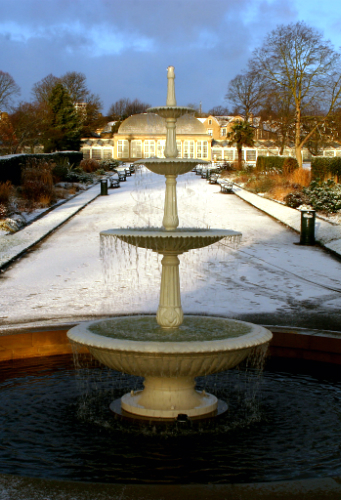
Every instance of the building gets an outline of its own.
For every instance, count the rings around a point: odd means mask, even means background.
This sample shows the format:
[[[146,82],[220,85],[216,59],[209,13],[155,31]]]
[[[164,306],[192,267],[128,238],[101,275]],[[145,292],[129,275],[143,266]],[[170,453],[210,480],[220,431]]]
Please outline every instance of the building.
[[[141,113],[129,117],[121,123],[117,132],[113,134],[112,129],[116,122],[110,122],[101,130],[97,131],[90,137],[83,139],[81,150],[85,158],[93,158],[97,160],[108,159],[113,159],[131,162],[144,158],[155,157],[163,158],[166,138],[166,127],[164,119],[153,113]],[[235,162],[238,158],[236,145],[228,145],[227,133],[229,133],[234,122],[243,119],[242,115],[232,116],[209,116],[205,118],[196,118],[191,115],[185,115],[177,120],[177,135],[178,157],[185,158],[199,158],[214,162]],[[255,147],[243,147],[243,159],[247,164],[255,165],[258,156],[265,156],[280,155],[280,148],[275,131],[269,123],[263,122],[257,117],[250,116],[250,121],[255,130]],[[335,143],[321,152],[322,156],[341,156],[341,144]],[[293,146],[284,148],[283,155],[288,156],[295,156],[295,150]],[[309,161],[312,156],[308,149],[304,148],[302,153],[304,161]]]
[[[83,140],[83,144],[81,149],[85,158],[105,159],[112,158],[124,161],[134,161],[145,158],[154,157],[163,158],[166,138],[166,126],[165,119],[153,113],[140,113],[142,114],[133,115],[124,120],[118,129],[117,133],[112,134],[112,138],[108,138],[108,133],[106,132],[96,137],[87,138]],[[177,120],[177,137],[178,157],[183,158],[199,158],[211,160],[211,147],[212,137],[207,134],[205,126],[192,115],[184,115]]]

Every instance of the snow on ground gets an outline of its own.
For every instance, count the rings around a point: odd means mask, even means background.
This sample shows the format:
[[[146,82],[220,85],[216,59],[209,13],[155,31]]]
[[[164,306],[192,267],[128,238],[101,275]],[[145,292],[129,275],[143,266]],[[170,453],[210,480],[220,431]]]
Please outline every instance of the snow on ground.
[[[295,246],[300,236],[235,196],[220,193],[220,186],[210,184],[190,173],[178,178],[178,207],[181,227],[206,227],[232,229],[243,233],[242,241],[238,248],[228,242],[209,248],[193,251],[181,256],[181,285],[184,312],[222,315],[249,320],[264,324],[290,325],[339,330],[341,315],[341,262],[318,247]],[[109,190],[110,196],[100,196],[4,272],[0,279],[0,323],[3,327],[30,322],[37,324],[41,321],[74,321],[100,316],[141,312],[155,312],[157,308],[160,279],[160,258],[152,253],[139,248],[137,261],[135,251],[119,245],[117,253],[113,254],[109,272],[104,272],[109,266],[100,259],[100,231],[116,227],[162,226],[165,177],[143,171],[121,184],[121,189]]]

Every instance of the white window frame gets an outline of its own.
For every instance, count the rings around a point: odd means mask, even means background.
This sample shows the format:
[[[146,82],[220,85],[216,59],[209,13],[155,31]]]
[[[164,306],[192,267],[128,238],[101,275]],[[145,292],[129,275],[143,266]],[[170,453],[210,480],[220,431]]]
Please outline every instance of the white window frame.
[[[117,143],[117,158],[129,158],[129,144],[128,140],[118,140]]]
[[[144,158],[155,157],[155,140],[144,140]]]
[[[231,148],[232,149],[224,148],[223,152],[224,156],[224,159],[228,161],[234,161],[235,157],[235,150]]]
[[[247,150],[246,151],[246,161],[249,162],[256,162],[257,158],[257,152],[258,151],[249,149]]]
[[[157,143],[157,155],[155,155],[159,158],[165,158],[164,152],[165,148],[166,141],[164,140],[158,140]]]
[[[102,159],[102,155],[103,151],[102,148],[98,147],[94,147],[96,148],[92,148],[92,158],[96,160],[100,160]]]
[[[196,157],[200,159],[207,159],[208,157],[208,141],[197,141],[196,146]]]
[[[185,140],[184,142],[184,146],[183,157],[186,158],[195,158],[195,145],[194,140]]]
[[[132,140],[131,143],[131,158],[142,158],[142,140]]]
[[[177,147],[178,152],[177,157],[180,158],[182,157],[182,141],[180,140],[178,140],[176,141]]]

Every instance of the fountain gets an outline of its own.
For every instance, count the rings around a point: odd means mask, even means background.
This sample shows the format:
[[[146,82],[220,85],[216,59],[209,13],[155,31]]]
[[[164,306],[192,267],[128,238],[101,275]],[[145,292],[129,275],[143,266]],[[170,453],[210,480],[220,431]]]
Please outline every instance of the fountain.
[[[168,89],[166,106],[151,108],[147,110],[165,118],[167,131],[164,158],[150,158],[138,161],[151,171],[166,177],[166,185],[163,228],[113,229],[102,232],[102,238],[116,238],[130,245],[151,250],[163,256],[159,307],[155,318],[148,316],[118,317],[83,323],[68,331],[68,338],[77,345],[85,346],[96,359],[110,368],[125,373],[144,377],[144,389],[140,391],[131,391],[109,406],[113,411],[132,417],[155,419],[173,419],[182,414],[190,418],[207,418],[226,411],[228,405],[211,394],[196,390],[195,377],[221,372],[234,367],[246,358],[253,348],[269,343],[272,333],[262,327],[249,323],[229,319],[198,316],[184,317],[181,305],[179,267],[180,262],[178,256],[193,249],[209,246],[223,239],[237,239],[242,235],[236,231],[217,229],[197,230],[178,229],[179,223],[177,207],[176,177],[190,171],[199,163],[208,163],[202,159],[177,159],[176,130],[176,119],[185,114],[193,112],[191,108],[177,106],[174,83],[174,67],[170,66],[168,70]]]

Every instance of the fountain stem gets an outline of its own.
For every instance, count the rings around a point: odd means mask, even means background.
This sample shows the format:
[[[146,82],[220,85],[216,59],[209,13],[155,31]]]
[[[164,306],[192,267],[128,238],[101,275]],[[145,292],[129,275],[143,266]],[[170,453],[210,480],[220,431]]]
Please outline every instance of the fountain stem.
[[[167,119],[166,117],[166,142],[165,147],[164,154],[166,158],[176,158],[178,154],[176,139],[176,123],[177,119],[172,117],[168,117]]]
[[[173,252],[163,253],[162,268],[160,299],[156,319],[159,325],[166,328],[172,328],[180,326],[183,321],[183,311],[181,306],[180,285],[179,266],[180,262],[177,253]]]
[[[166,175],[166,183],[165,200],[164,209],[163,226],[166,231],[172,231],[176,229],[179,225],[179,221],[177,207],[176,181],[177,175]]]

